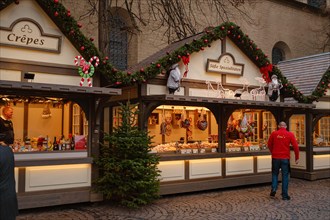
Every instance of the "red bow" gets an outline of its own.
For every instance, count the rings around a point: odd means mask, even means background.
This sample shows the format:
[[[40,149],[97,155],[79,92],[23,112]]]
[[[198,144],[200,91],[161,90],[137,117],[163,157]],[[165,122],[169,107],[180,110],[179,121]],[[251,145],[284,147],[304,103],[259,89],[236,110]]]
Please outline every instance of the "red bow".
[[[186,56],[182,56],[182,60],[184,64],[186,67],[186,69],[183,75],[183,77],[186,77],[189,70],[188,67],[188,65],[190,61],[190,55],[189,54]]]
[[[272,64],[269,64],[260,68],[260,72],[262,73],[263,80],[264,79],[267,83],[271,81],[269,76],[269,72],[272,72],[273,66]]]

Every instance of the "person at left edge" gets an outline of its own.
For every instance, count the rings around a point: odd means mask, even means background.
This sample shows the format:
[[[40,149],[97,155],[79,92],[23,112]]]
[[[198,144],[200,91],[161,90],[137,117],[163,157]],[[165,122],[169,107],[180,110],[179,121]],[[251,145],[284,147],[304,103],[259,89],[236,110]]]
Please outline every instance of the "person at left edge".
[[[15,185],[14,166],[15,168],[14,159],[14,155],[11,146],[14,142],[14,138],[13,125],[11,120],[13,115],[13,109],[9,106],[5,106],[2,110],[2,114],[0,118],[0,220],[15,220],[18,213],[18,206]]]

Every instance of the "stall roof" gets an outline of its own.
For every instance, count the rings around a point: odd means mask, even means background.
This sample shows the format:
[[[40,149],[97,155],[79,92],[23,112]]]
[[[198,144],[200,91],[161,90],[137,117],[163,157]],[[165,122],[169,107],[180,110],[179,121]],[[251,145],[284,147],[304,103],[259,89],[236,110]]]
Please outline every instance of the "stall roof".
[[[128,70],[132,72],[140,70],[142,68],[150,65],[150,63],[156,62],[156,61],[161,59],[162,58],[168,53],[170,53],[174,51],[188,43],[189,43],[194,40],[193,39],[197,38],[201,38],[205,33],[204,32],[194,35],[190,36],[181,40],[174,42],[170,44],[164,48],[155,53],[136,64],[129,67]]]
[[[237,105],[250,106],[248,107],[254,106],[258,107],[262,106],[269,107],[281,107],[292,108],[311,109],[316,107],[316,105],[314,104],[295,103],[285,102],[274,102],[254,101],[250,100],[228,99],[213,98],[205,97],[199,97],[189,96],[189,97],[173,95],[155,95],[151,96],[144,96],[143,98],[144,100],[157,101],[170,101],[174,102],[174,101],[199,103],[213,103],[224,104]]]
[[[311,95],[316,88],[325,72],[330,69],[330,52],[309,56],[288,60],[279,62],[277,66],[281,71],[284,76],[292,83],[305,95]]]
[[[102,96],[117,95],[121,95],[122,91],[119,89],[100,87],[86,87],[66,85],[48,84],[42,83],[24,82],[8,81],[0,80],[0,93],[15,94],[19,91],[23,91],[25,92],[32,91],[41,93],[45,92],[50,93],[61,95],[68,95],[68,96],[77,94],[78,95],[95,95]]]

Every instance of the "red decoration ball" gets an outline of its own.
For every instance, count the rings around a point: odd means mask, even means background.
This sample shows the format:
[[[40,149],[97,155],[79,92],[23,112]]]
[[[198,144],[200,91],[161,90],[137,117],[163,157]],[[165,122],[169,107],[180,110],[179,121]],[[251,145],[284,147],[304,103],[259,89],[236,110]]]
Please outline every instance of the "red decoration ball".
[[[59,1],[60,0],[54,0],[54,2],[56,5]]]
[[[71,15],[70,11],[67,12],[67,17],[70,17]]]
[[[259,59],[257,55],[256,58],[257,61]]]
[[[83,26],[81,25],[83,24],[79,23],[76,25],[80,28]]]
[[[103,63],[104,64],[106,64],[108,62],[104,60]]]
[[[56,11],[55,13],[54,13],[55,18],[56,17],[60,14]]]
[[[202,47],[199,49],[203,51],[204,49],[204,47]]]
[[[162,67],[161,66],[159,63],[155,66],[158,68]]]
[[[105,58],[105,60],[108,60],[109,59],[107,55]]]
[[[129,72],[128,70],[127,75],[130,76],[131,74],[130,70]]]
[[[85,47],[83,46],[81,46],[80,50],[83,51],[85,50]]]
[[[228,31],[227,30],[227,34],[230,34],[232,32]]]
[[[73,35],[75,33],[74,30],[71,30],[70,33],[70,35]]]
[[[239,35],[236,37],[239,39],[242,37]]]
[[[94,41],[94,37],[93,39],[91,36],[90,41]]]
[[[180,59],[181,59],[181,56],[180,55],[176,56]]]
[[[321,83],[324,85],[324,82]]]
[[[208,43],[208,40],[206,39],[204,39],[204,43]]]
[[[233,27],[235,26],[230,26],[231,29],[235,28]]]
[[[144,68],[142,68],[141,67],[140,72],[144,72]]]
[[[118,81],[114,84],[119,85],[122,83]]]
[[[224,30],[226,28],[223,26],[221,26],[221,29]]]

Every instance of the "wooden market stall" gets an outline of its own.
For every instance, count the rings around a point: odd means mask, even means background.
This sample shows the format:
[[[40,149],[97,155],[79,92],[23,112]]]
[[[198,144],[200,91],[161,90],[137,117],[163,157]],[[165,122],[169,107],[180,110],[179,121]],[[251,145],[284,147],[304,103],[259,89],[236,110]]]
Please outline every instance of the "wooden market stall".
[[[123,95],[119,97],[114,97],[106,111],[110,120],[109,126],[105,126],[105,130],[111,130],[119,121],[117,101],[125,101],[129,98],[131,102],[138,102],[140,112],[139,125],[142,129],[146,129],[153,137],[152,152],[160,154],[161,185],[160,194],[169,194],[261,183],[271,182],[271,157],[267,147],[268,138],[271,132],[277,129],[277,124],[281,121],[287,122],[289,130],[295,133],[299,140],[303,139],[309,144],[314,140],[305,133],[311,132],[314,125],[313,119],[319,117],[314,101],[321,95],[315,95],[306,101],[304,96],[297,89],[280,71],[277,67],[271,65],[266,55],[233,23],[226,23],[219,26],[171,45],[158,52],[135,66],[131,67],[128,71],[150,74],[154,73],[155,77],[135,86],[123,88]],[[168,80],[171,75],[171,71],[166,71],[177,61],[181,75],[180,87],[172,94],[168,87]],[[297,174],[296,170],[306,170],[312,159],[310,151],[301,150],[301,159],[299,164],[292,167],[294,177],[303,177]],[[330,166],[329,162],[329,151],[325,150],[319,160],[323,173],[319,178],[329,177]],[[270,84],[275,75],[280,86],[277,99],[271,97]],[[328,88],[322,84],[330,79],[329,70],[318,76],[322,92]],[[295,117],[294,113],[304,114],[305,121]],[[295,98],[293,102],[286,97]],[[326,110],[321,114],[329,114]]]
[[[316,107],[311,111],[306,112],[300,109],[292,110],[290,118],[290,125],[291,129],[298,138],[300,148],[300,152],[305,160],[301,166],[292,165],[293,169],[292,176],[309,180],[313,180],[330,177],[330,97],[329,84],[326,85],[327,80],[329,80],[330,70],[330,52],[323,53],[299,58],[280,62],[278,66],[281,71],[290,81],[296,85],[303,94],[308,95],[315,95],[322,93],[323,97],[319,98],[315,103]],[[321,90],[322,85],[327,86],[327,90]],[[293,101],[289,97],[287,101]]]
[[[76,50],[78,41],[73,42],[60,29],[48,15],[37,1],[20,1],[18,5],[13,2],[6,7],[1,4],[0,18],[1,22],[0,57],[0,100],[2,105],[10,105],[15,112],[12,120],[14,125],[15,141],[12,146],[15,158],[15,168],[16,188],[18,197],[19,209],[31,208],[101,200],[102,198],[92,190],[92,181],[97,172],[93,164],[94,158],[98,153],[100,134],[100,124],[103,117],[103,108],[100,108],[100,103],[110,97],[120,95],[121,89],[99,87],[100,83],[100,75],[97,71],[98,56],[91,59],[87,72],[90,78],[81,77],[82,68],[80,64],[83,62],[82,54]],[[76,36],[83,40],[86,38],[77,31]],[[88,49],[86,53],[97,51],[92,46]]]

